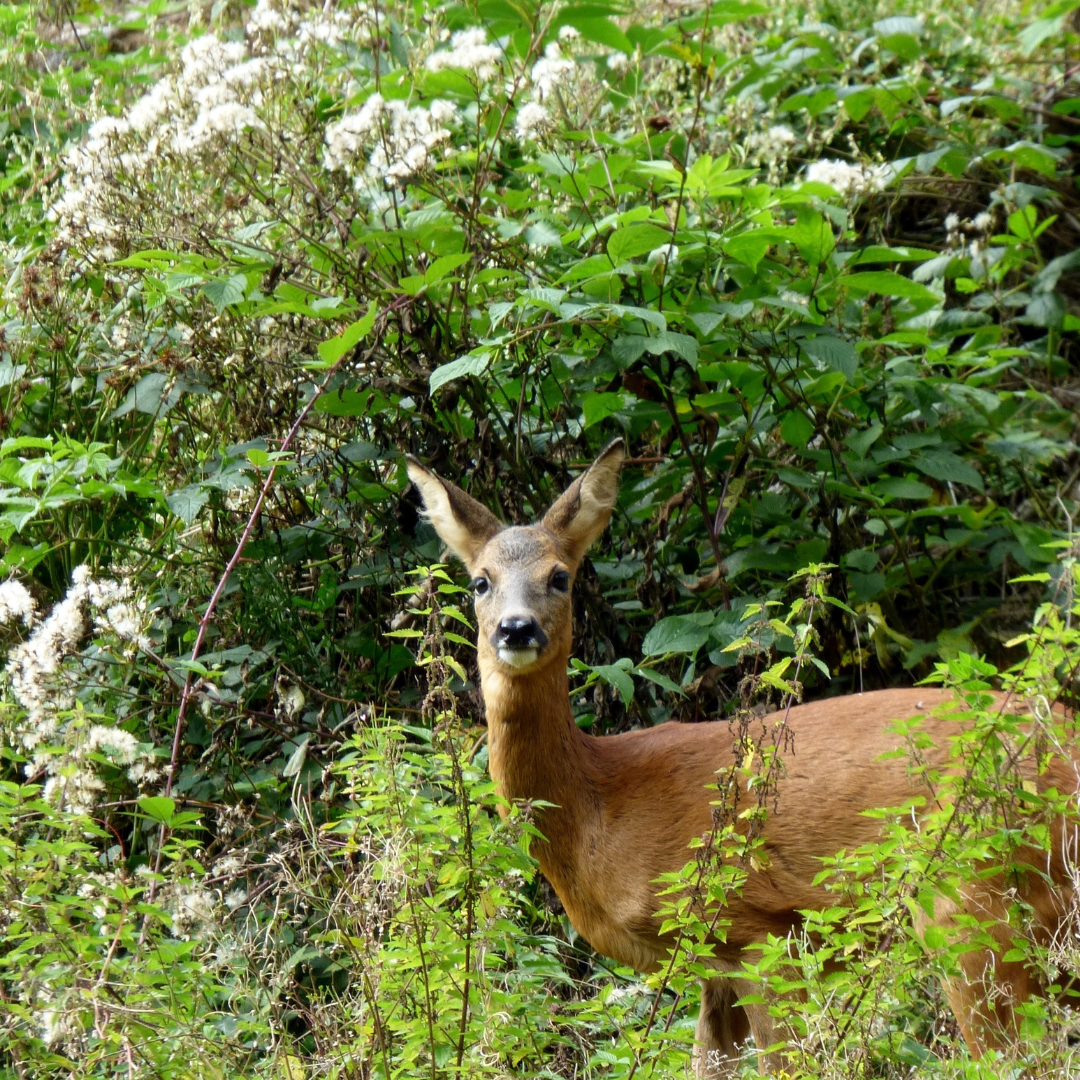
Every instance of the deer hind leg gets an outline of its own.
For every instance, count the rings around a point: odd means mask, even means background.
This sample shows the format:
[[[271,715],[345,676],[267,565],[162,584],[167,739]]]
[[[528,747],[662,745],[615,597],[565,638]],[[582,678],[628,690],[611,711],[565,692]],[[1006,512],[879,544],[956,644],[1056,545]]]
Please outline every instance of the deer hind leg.
[[[963,908],[950,901],[938,898],[933,919],[918,919],[920,933],[928,922],[944,927],[955,926],[955,916],[962,910],[978,919],[991,939],[991,943],[962,954],[958,961],[959,973],[942,979],[944,991],[966,1042],[976,1059],[992,1049],[1011,1055],[1019,1048],[1019,1028],[1016,1009],[1039,991],[1031,971],[1021,962],[1007,962],[1002,959],[1012,947],[1013,932],[1008,925],[1006,905],[997,893],[989,891],[965,894]]]
[[[740,1063],[747,1055],[750,1036],[760,1051],[776,1042],[775,1033],[767,1007],[763,1005],[746,1006],[736,1005],[737,1000],[753,990],[749,982],[728,977],[717,977],[702,981],[702,1002],[696,1032],[694,1056],[694,1073],[699,1080],[720,1080],[737,1075]],[[771,1070],[775,1067],[774,1055],[762,1056],[762,1066]]]
[[[735,981],[729,978],[719,977],[702,981],[702,1001],[696,1032],[693,1062],[695,1076],[701,1080],[718,1080],[736,1075],[741,1055],[751,1034],[749,1019],[744,1008],[735,1004],[740,995]]]

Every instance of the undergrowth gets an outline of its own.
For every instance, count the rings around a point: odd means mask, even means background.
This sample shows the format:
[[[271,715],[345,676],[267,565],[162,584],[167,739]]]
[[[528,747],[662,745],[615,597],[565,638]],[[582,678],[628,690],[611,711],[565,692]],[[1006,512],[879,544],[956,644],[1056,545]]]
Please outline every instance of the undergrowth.
[[[789,747],[782,726],[762,739],[762,708],[936,678],[958,692],[957,765],[919,821],[882,812],[882,842],[822,868],[838,902],[756,958],[753,973],[786,1031],[791,1076],[1000,1076],[1001,1062],[970,1060],[938,988],[982,931],[924,926],[935,900],[1047,843],[1045,823],[1067,799],[1026,787],[1019,765],[1072,737],[1059,705],[1076,704],[1077,329],[1080,252],[1076,4],[800,5],[719,0],[693,5],[240,3],[68,4],[49,0],[0,10],[0,420],[0,632],[6,655],[0,702],[0,1076],[661,1077],[687,1073],[697,985],[728,897],[762,858],[757,845]],[[467,602],[406,479],[402,454],[412,452],[510,521],[532,520],[615,433],[630,448],[619,509],[576,586],[572,705],[579,725],[604,734],[671,720],[736,724],[744,753],[718,777],[716,826],[665,888],[679,948],[655,977],[616,968],[576,936],[528,854],[536,808],[500,808],[489,780]],[[1015,951],[1052,990],[1024,1015],[1028,1075],[1069,1077],[1074,936],[1039,941],[1017,908]],[[758,798],[749,820],[724,811],[724,786],[753,782]],[[1030,706],[1034,728],[992,708],[992,686]]]

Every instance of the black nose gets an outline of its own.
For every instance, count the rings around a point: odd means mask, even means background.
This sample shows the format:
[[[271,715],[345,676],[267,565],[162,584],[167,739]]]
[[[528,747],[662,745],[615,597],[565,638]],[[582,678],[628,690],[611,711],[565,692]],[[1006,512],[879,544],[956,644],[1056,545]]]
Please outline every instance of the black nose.
[[[509,648],[533,648],[546,646],[549,640],[534,617],[512,616],[501,620],[493,640],[494,646]]]

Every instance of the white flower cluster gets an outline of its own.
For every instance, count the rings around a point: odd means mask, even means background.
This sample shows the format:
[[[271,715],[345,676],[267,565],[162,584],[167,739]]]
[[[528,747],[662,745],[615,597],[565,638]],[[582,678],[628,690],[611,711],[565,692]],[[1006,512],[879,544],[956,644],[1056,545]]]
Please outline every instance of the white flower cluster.
[[[431,71],[439,71],[449,67],[469,72],[481,83],[490,81],[501,68],[502,52],[498,47],[488,44],[486,31],[481,27],[474,27],[453,33],[450,49],[433,53],[428,57],[427,66]]]
[[[86,141],[65,155],[66,170],[61,194],[50,207],[49,216],[60,224],[58,236],[65,243],[92,238],[103,244],[103,257],[113,253],[109,246],[120,234],[116,200],[128,184],[136,183],[167,157],[186,157],[222,147],[250,131],[264,127],[257,114],[267,82],[279,77],[284,60],[267,57],[250,58],[244,42],[224,42],[211,33],[192,40],[181,52],[179,74],[162,78],[121,117],[103,117],[91,126]]]
[[[545,55],[534,64],[530,74],[539,102],[544,102],[553,94],[557,87],[565,87],[576,71],[575,61],[563,57],[559,44],[551,41],[546,47]]]
[[[214,910],[218,899],[213,893],[194,884],[179,889],[171,899],[170,906],[172,910],[172,932],[176,937],[186,940],[202,932],[214,922]]]
[[[797,140],[795,133],[786,125],[772,125],[764,132],[754,133],[747,141],[747,148],[756,153],[759,158],[769,161],[786,159]]]
[[[457,111],[448,102],[436,100],[428,108],[418,107],[411,108],[402,100],[385,100],[381,94],[373,93],[358,112],[348,114],[326,128],[324,162],[329,170],[339,169],[354,177],[359,189],[377,181],[388,187],[400,186],[427,166],[435,149],[449,140],[451,133],[444,125],[454,120]]]
[[[20,621],[29,628],[33,623],[35,612],[35,605],[32,595],[20,582],[13,579],[0,583],[0,625],[5,625],[14,621]]]
[[[140,747],[134,735],[118,727],[96,724],[87,726],[77,714],[76,704],[82,671],[64,669],[63,660],[77,650],[89,628],[89,613],[93,612],[95,625],[137,648],[150,645],[144,631],[146,619],[144,604],[134,599],[131,583],[94,579],[86,565],[73,571],[71,589],[35,627],[29,638],[11,649],[6,668],[13,698],[25,711],[25,715],[10,733],[23,749],[35,755],[26,772],[47,774],[44,797],[75,812],[88,812],[95,806],[103,785],[86,756],[94,752],[105,756],[115,765],[139,768]],[[3,592],[9,611],[26,611],[26,600],[9,584]],[[75,712],[76,718],[62,727],[64,713]],[[65,753],[55,753],[56,744],[62,744]]]
[[[811,163],[807,168],[806,177],[807,181],[824,183],[832,187],[842,196],[863,194],[883,190],[889,178],[890,170],[889,165],[875,165],[851,164],[842,160],[826,159]]]
[[[961,231],[982,236],[988,235],[993,230],[993,215],[988,211],[982,211],[970,220],[963,220],[955,213],[948,214],[944,221],[950,247],[962,242]]]
[[[550,116],[548,110],[541,104],[537,102],[528,102],[519,108],[515,123],[515,132],[521,141],[529,141],[535,139],[538,134],[550,125]]]

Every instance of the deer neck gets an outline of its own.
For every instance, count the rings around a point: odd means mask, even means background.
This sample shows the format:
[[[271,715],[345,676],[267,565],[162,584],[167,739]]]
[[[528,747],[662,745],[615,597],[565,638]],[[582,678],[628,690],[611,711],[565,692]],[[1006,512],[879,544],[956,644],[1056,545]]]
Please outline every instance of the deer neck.
[[[482,662],[481,678],[489,733],[489,768],[500,795],[509,800],[542,800],[560,808],[544,812],[540,828],[554,849],[571,840],[582,822],[582,812],[591,802],[588,762],[590,738],[577,727],[571,712],[565,658],[555,658],[534,674],[509,676]]]

